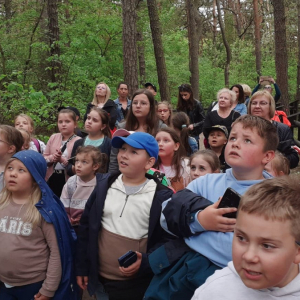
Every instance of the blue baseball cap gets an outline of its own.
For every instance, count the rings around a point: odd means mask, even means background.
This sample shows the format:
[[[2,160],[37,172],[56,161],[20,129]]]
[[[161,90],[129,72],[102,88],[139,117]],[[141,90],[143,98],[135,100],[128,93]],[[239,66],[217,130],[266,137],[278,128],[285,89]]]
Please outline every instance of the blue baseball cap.
[[[144,149],[148,153],[150,157],[154,157],[156,160],[158,157],[159,147],[157,142],[153,136],[147,133],[141,132],[135,132],[125,137],[117,136],[113,137],[112,142],[112,146],[115,148],[121,148],[124,143],[125,143],[136,149]]]

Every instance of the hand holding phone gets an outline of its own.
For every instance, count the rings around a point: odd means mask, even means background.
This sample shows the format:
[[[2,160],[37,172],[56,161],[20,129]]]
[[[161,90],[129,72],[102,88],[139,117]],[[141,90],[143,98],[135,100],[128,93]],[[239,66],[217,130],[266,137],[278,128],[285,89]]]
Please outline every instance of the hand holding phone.
[[[131,250],[129,251],[120,257],[118,259],[120,267],[122,267],[126,268],[133,264],[137,259],[137,253]]]
[[[233,207],[238,208],[241,196],[241,195],[231,188],[227,188],[218,206],[218,208],[224,208]],[[232,213],[227,213],[223,215],[224,217],[231,218],[236,218],[236,212],[230,212]]]

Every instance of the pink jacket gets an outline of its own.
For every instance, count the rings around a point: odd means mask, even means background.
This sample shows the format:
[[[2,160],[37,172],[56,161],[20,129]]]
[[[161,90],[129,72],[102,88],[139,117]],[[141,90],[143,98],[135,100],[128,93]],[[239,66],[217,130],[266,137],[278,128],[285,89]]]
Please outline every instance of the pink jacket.
[[[47,181],[52,174],[53,172],[53,165],[52,163],[49,167],[49,163],[53,162],[53,154],[56,153],[56,150],[61,148],[62,142],[62,137],[61,133],[56,133],[51,136],[46,146],[46,148],[43,154],[44,158],[47,160],[48,166],[47,171],[45,179]],[[70,158],[74,143],[79,139],[81,139],[82,138],[77,136],[71,139],[67,144],[67,150],[68,156],[66,160]],[[65,178],[66,182],[69,177],[65,171]],[[67,165],[67,161],[66,162],[66,164],[63,165]]]

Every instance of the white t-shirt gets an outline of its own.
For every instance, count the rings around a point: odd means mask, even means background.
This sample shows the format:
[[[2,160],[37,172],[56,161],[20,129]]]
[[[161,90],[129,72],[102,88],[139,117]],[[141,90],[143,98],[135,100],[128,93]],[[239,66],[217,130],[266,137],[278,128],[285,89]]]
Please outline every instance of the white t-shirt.
[[[205,283],[196,290],[191,300],[272,300],[276,299],[285,300],[300,299],[300,274],[297,275],[289,284],[282,288],[274,288],[270,289],[256,290],[246,287],[234,268],[232,260],[228,265],[228,266],[221,270],[217,270],[214,274],[207,279]]]

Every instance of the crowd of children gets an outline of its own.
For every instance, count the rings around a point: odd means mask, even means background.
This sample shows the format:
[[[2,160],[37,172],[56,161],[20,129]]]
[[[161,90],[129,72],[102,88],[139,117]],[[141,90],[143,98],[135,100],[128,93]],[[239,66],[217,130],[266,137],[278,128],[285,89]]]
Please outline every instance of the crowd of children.
[[[102,82],[96,86],[93,101],[88,105],[84,121],[84,132],[78,129],[79,111],[75,108],[61,107],[57,114],[58,133],[52,134],[46,145],[34,136],[34,124],[30,115],[20,114],[15,118],[14,127],[0,124],[0,238],[1,242],[0,257],[0,300],[81,299],[84,289],[99,299],[111,300],[168,299],[288,299],[300,297],[299,281],[300,247],[299,199],[300,184],[290,176],[290,161],[286,153],[291,153],[291,149],[280,152],[282,139],[277,127],[266,117],[257,116],[270,97],[259,91],[249,101],[248,108],[256,107],[252,114],[245,114],[244,95],[241,84],[219,91],[217,104],[212,105],[210,116],[206,121],[200,101],[194,99],[190,85],[179,85],[178,113],[165,101],[157,103],[150,89],[136,90],[131,101],[127,98],[128,88],[124,81],[117,86],[119,97],[116,102],[110,100],[110,88]],[[230,206],[218,208],[227,187],[242,195],[239,208]],[[206,150],[200,150],[202,141],[199,135],[203,130]],[[228,213],[237,213],[237,217],[226,217]],[[228,286],[232,292],[223,293]],[[270,98],[271,111],[273,103]]]

